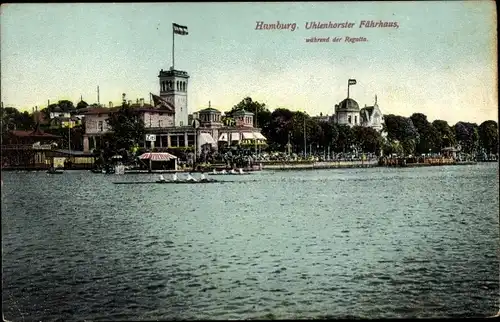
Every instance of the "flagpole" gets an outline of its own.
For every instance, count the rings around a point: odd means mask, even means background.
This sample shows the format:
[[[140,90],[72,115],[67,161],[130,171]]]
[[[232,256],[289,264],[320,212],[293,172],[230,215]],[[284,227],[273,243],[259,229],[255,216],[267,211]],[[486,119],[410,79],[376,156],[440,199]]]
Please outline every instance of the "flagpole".
[[[71,152],[71,131],[70,133],[71,125],[71,118],[69,119],[68,134],[68,147],[70,154]]]
[[[258,110],[257,104],[256,103],[255,110],[255,128],[257,128],[258,122],[257,118]],[[254,134],[255,151],[256,155],[258,152],[258,150],[257,139]]]
[[[175,53],[174,55],[175,41],[175,36],[174,27],[172,24],[172,68],[174,71],[175,59],[174,57]]]
[[[304,129],[304,158],[308,157],[307,156],[307,150],[306,133],[306,125],[305,114],[304,117],[304,123],[303,121]]]
[[[348,79],[348,85],[347,94],[347,98],[349,98],[349,91],[350,83]]]

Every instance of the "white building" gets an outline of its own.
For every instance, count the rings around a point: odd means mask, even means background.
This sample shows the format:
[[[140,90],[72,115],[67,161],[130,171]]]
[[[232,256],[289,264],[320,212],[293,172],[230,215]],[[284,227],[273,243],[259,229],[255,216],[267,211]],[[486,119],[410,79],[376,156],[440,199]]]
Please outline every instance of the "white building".
[[[174,126],[179,127],[188,126],[188,94],[188,82],[189,76],[187,72],[178,70],[171,68],[168,72],[162,69],[159,74],[160,96],[162,98],[166,101],[172,104],[175,108]]]
[[[366,106],[360,110],[358,103],[354,99],[348,98],[345,99],[335,106],[334,115],[332,115],[332,119],[335,124],[347,125],[351,127],[358,126],[371,127],[379,131],[383,129],[383,115],[377,103],[377,96],[375,96],[375,102],[373,106]]]

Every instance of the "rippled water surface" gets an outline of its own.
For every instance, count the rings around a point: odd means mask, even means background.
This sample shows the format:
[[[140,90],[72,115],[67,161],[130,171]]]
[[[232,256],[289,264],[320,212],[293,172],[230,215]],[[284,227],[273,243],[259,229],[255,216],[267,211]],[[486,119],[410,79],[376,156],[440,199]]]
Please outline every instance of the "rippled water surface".
[[[4,315],[10,321],[35,320],[84,320],[222,319],[344,317],[388,318],[393,317],[468,317],[494,315],[498,310],[499,286],[499,237],[498,164],[401,169],[378,168],[256,173],[248,176],[224,176],[219,179],[234,181],[221,184],[191,185],[113,185],[112,181],[145,181],[157,179],[150,175],[104,175],[87,172],[67,172],[61,175],[48,175],[44,173],[3,173],[2,202],[2,290]]]

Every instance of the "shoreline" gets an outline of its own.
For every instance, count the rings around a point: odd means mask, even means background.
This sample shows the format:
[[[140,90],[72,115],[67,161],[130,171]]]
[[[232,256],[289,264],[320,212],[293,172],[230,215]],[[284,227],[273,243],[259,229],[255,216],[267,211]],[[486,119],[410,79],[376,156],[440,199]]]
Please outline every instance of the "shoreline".
[[[372,168],[376,167],[391,168],[403,168],[424,167],[447,166],[473,165],[485,163],[499,162],[497,161],[460,161],[441,163],[420,163],[390,164],[382,165],[377,161],[334,161],[312,162],[305,163],[300,161],[298,162],[287,162],[267,164],[262,163],[262,169],[250,168],[242,168],[244,172],[248,172],[250,173],[264,171],[282,171],[305,170],[334,169]],[[138,169],[136,170],[125,170],[125,174],[169,173],[186,173],[188,172],[195,173],[202,172],[189,169],[167,170],[142,170]],[[10,172],[18,171],[29,172],[35,172],[46,171],[49,169],[43,168],[33,168],[19,167],[17,168],[2,168],[1,171]],[[83,169],[57,169],[60,171],[91,171],[91,169],[85,168]],[[213,169],[207,170],[203,173],[210,173]],[[98,174],[102,173],[94,173]]]

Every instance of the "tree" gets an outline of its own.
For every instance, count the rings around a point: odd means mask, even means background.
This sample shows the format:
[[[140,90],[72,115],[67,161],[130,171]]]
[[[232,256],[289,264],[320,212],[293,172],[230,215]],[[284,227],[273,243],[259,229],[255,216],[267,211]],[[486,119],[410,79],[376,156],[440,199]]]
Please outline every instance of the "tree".
[[[354,143],[354,134],[351,128],[347,125],[337,125],[336,123],[335,127],[338,134],[337,139],[333,146],[335,152],[347,152],[351,151],[351,147]]]
[[[479,125],[479,130],[480,146],[484,149],[486,153],[491,154],[491,153],[496,154],[498,153],[498,146],[499,142],[498,139],[499,135],[498,130],[498,123],[492,120],[488,120]]]
[[[88,103],[82,100],[81,101],[77,103],[76,109],[82,109],[88,107],[89,105]]]
[[[267,137],[271,148],[273,148],[284,151],[289,138],[293,130],[293,119],[294,113],[288,109],[282,108],[278,108],[271,113],[270,123],[268,127],[269,130],[267,134]]]
[[[381,148],[383,143],[383,139],[380,133],[376,130],[370,127],[354,126],[352,129],[354,139],[354,143],[360,151],[366,152],[377,153]]]
[[[265,137],[269,132],[269,126],[271,119],[271,113],[264,103],[261,103],[257,101],[253,101],[251,97],[247,97],[232,107],[230,112],[225,113],[226,116],[231,117],[233,112],[242,110],[253,113],[257,121],[257,127],[262,128],[262,131]]]
[[[440,137],[439,146],[435,146],[435,149],[437,149],[441,150],[442,148],[455,146],[456,145],[455,134],[453,130],[448,124],[446,121],[442,120],[436,120],[432,122],[432,125],[436,130],[439,134]]]
[[[330,122],[319,122],[319,126],[321,129],[321,136],[319,136],[318,141],[319,145],[321,146],[324,151],[328,149],[328,147],[332,147],[332,146],[336,140],[337,141],[339,133],[337,128],[334,123]]]
[[[432,125],[427,119],[427,116],[421,113],[415,113],[409,117],[419,134],[420,139],[416,145],[416,152],[420,154],[424,153],[428,153],[429,151],[440,152],[441,140],[440,133]]]
[[[117,112],[111,113],[106,121],[110,129],[110,133],[104,138],[106,155],[109,157],[110,154],[121,153],[124,151],[130,151],[135,145],[139,145],[144,141],[145,131],[145,127],[144,122],[139,112],[130,107],[125,101]]]
[[[384,116],[385,123],[388,135],[387,134],[387,139],[391,142],[398,141],[401,145],[405,154],[413,154],[415,150],[416,146],[420,139],[420,136],[411,119],[406,117],[390,114]]]
[[[61,111],[66,112],[70,112],[75,110],[74,103],[68,100],[59,100],[58,104],[57,104]]]
[[[26,111],[22,112],[18,111],[16,108],[10,107],[1,108],[1,121],[2,131],[12,130],[16,129],[17,130],[30,130],[34,129],[35,123],[33,115]]]
[[[461,145],[462,149],[465,153],[474,154],[476,153],[479,146],[479,128],[477,124],[465,122],[457,122],[454,127],[457,142]]]

